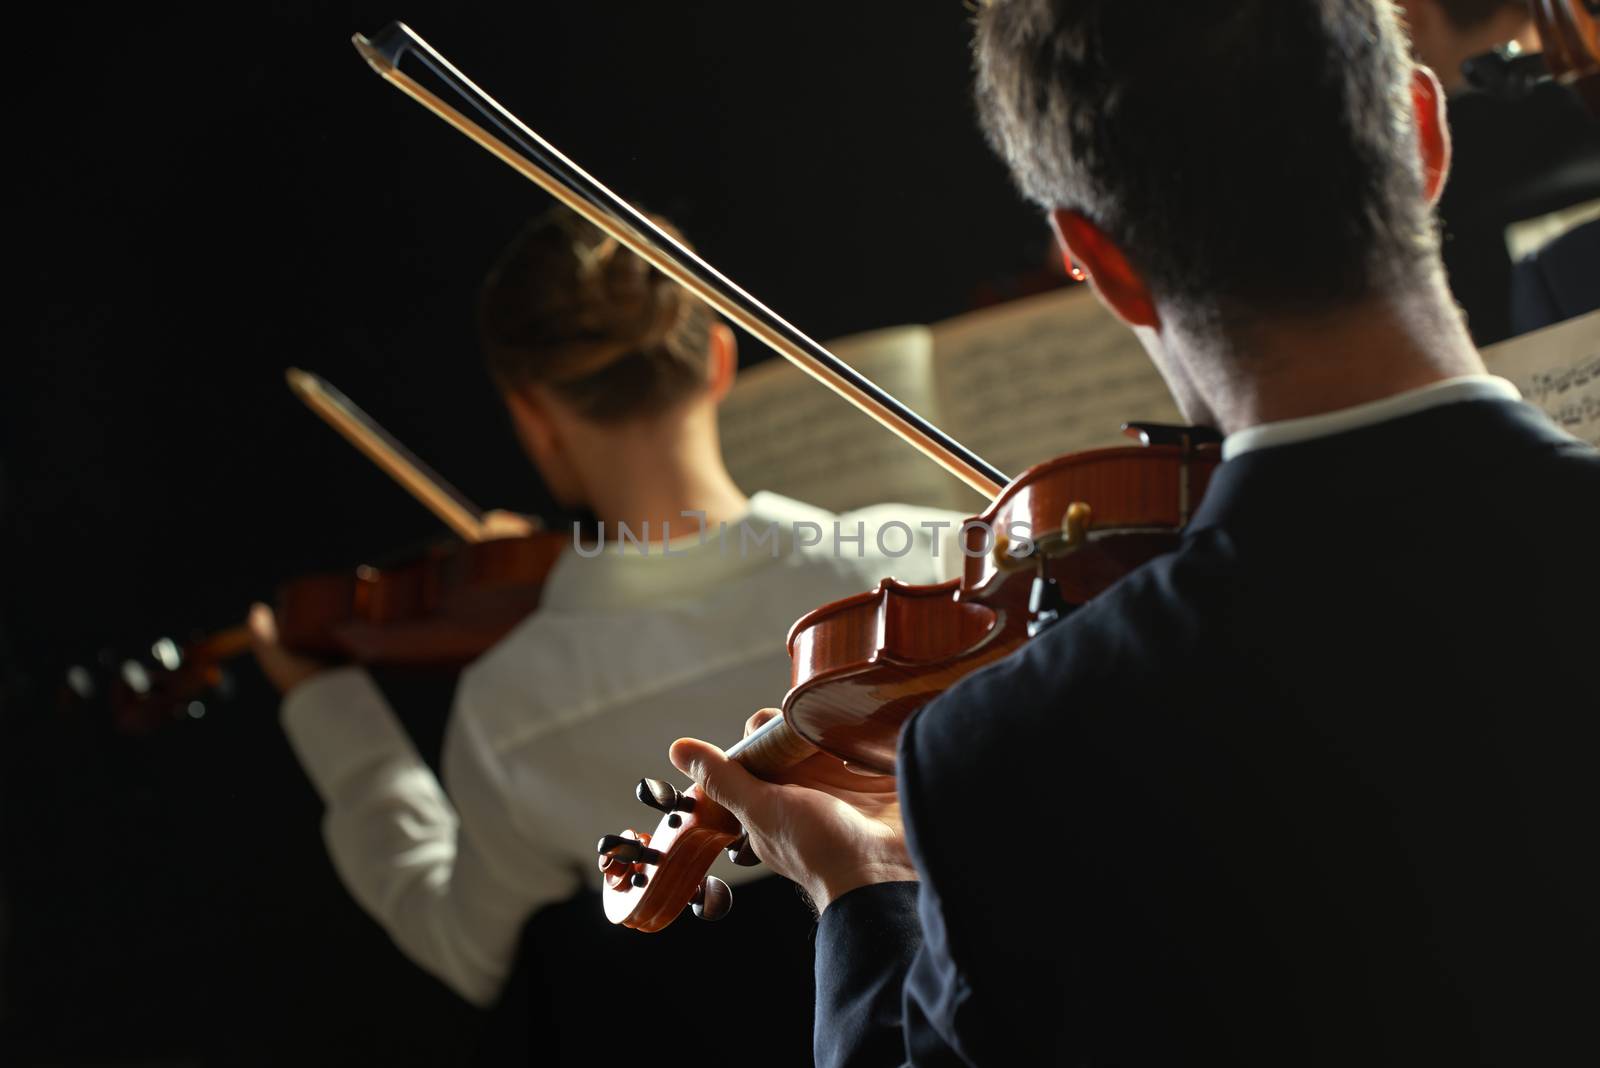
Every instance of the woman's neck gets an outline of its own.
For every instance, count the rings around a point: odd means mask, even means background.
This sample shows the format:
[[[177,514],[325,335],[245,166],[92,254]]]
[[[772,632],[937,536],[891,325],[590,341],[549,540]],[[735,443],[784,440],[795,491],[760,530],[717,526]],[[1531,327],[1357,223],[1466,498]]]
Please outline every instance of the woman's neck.
[[[587,482],[590,507],[598,519],[610,526],[625,523],[637,533],[647,529],[653,539],[670,530],[672,537],[697,531],[702,520],[707,525],[736,520],[748,512],[748,499],[731,477],[721,455],[713,419],[708,426],[680,426],[673,432],[624,436],[604,443],[604,455],[593,457]]]

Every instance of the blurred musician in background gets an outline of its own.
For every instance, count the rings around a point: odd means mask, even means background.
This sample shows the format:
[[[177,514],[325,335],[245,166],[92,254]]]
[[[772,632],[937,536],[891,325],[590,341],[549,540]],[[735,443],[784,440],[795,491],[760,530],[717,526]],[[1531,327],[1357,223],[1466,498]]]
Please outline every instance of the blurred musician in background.
[[[426,766],[365,670],[327,667],[290,653],[276,642],[271,610],[258,604],[251,615],[258,660],[285,696],[281,720],[304,767],[326,804],[324,838],[347,889],[409,956],[475,1005],[490,1006],[502,992],[526,921],[537,911],[598,887],[593,827],[636,822],[640,804],[621,784],[652,764],[685,724],[713,733],[788,684],[785,632],[797,617],[825,602],[869,589],[885,575],[925,583],[957,565],[936,559],[931,526],[961,517],[925,509],[889,505],[840,517],[766,491],[747,497],[728,475],[719,446],[716,410],[736,374],[735,336],[706,306],[564,208],[531,223],[506,249],[482,287],[479,314],[481,341],[521,443],[561,505],[593,512],[610,536],[604,553],[566,551],[547,581],[539,609],[462,675],[445,741],[442,785]],[[751,997],[794,994],[798,1010],[762,1030],[792,1035],[796,1060],[809,1048],[809,959],[779,956]],[[623,960],[562,963],[576,994],[609,999]],[[891,517],[916,532],[909,554],[891,559],[879,552],[872,530]],[[545,1035],[540,1054],[567,1040],[586,1056],[595,1049],[587,1031],[578,1037]],[[795,523],[812,523],[830,534],[812,548],[791,537]],[[767,879],[779,895],[773,907],[805,915],[791,887]],[[619,523],[653,540],[647,551],[618,541]],[[867,536],[840,549],[831,537],[836,520],[848,536],[862,523]],[[754,898],[742,890],[734,923],[751,923]],[[761,876],[764,868],[729,868],[731,883]],[[653,943],[628,939],[635,964]],[[591,984],[577,978],[584,964],[599,969]],[[783,544],[755,542],[776,526]],[[717,1032],[728,1038],[737,1026],[721,1018]],[[583,913],[605,928],[592,901]]]
[[[1512,43],[1527,52],[1539,51],[1540,46],[1536,29],[1526,0],[1400,0],[1415,55],[1419,61],[1432,68],[1449,96],[1470,88],[1464,67],[1469,61]]]
[[[678,741],[671,758],[739,818],[765,863],[797,879],[818,904],[816,1051],[820,1065],[1545,1065],[1599,1063],[1600,852],[1591,844],[1600,791],[1593,663],[1600,588],[1600,453],[1559,429],[1508,382],[1488,376],[1445,286],[1431,210],[1450,163],[1442,86],[1410,60],[1389,0],[1197,0],[1150,10],[1121,0],[989,0],[977,13],[978,102],[990,137],[1104,302],[1140,337],[1187,418],[1224,431],[1223,458],[1177,551],[1150,562],[1001,661],[965,678],[907,722],[898,741],[898,804],[817,782],[764,783],[705,741]]]
[[[1516,73],[1515,58],[1542,48],[1527,0],[1401,0],[1416,59],[1436,72],[1449,94],[1448,113],[1454,145],[1453,169],[1439,204],[1443,257],[1454,295],[1467,313],[1469,329],[1478,345],[1490,344],[1600,307],[1600,167],[1600,120],[1588,112],[1575,92],[1547,80],[1532,85]]]

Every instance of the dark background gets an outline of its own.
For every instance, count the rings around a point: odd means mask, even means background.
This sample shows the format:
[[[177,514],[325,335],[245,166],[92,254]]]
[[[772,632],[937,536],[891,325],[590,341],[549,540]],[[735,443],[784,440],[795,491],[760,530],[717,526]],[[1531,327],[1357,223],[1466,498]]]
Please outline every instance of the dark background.
[[[11,263],[25,281],[0,391],[0,667],[3,685],[3,1014],[10,1063],[450,1063],[480,1021],[397,952],[340,888],[321,848],[318,804],[275,724],[275,698],[245,662],[234,701],[154,736],[118,736],[99,708],[60,705],[61,670],[104,649],[137,654],[158,634],[183,636],[234,622],[280,580],[313,568],[344,566],[439,535],[440,525],[293,400],[281,376],[290,364],[321,372],[480,504],[538,512],[545,504],[481,370],[471,328],[471,293],[494,253],[545,195],[376,78],[349,47],[349,35],[401,16],[487,90],[626,198],[674,217],[711,261],[815,337],[957,314],[1044,270],[1048,234],[981,143],[968,100],[967,10],[957,0],[814,6],[703,1],[691,4],[237,4],[100,13],[60,4],[11,46],[12,138],[24,188],[11,202]],[[409,691],[407,716],[426,751],[437,745],[449,681]],[[746,362],[766,355],[745,339]]]
[[[887,0],[828,8],[707,1],[678,5],[614,0],[604,4],[245,4],[147,8],[114,16],[58,4],[8,40],[14,191],[6,232],[18,309],[0,394],[0,1060],[15,1064],[469,1064],[502,1028],[564,1026],[561,1047],[584,1058],[654,1055],[636,1034],[661,1022],[627,1012],[592,1038],[558,1003],[531,999],[527,1013],[485,1019],[407,962],[342,890],[321,847],[318,802],[276,726],[276,697],[245,659],[231,701],[208,700],[206,716],[140,738],[114,732],[104,706],[61,701],[64,669],[144,652],[157,635],[190,636],[238,622],[248,604],[294,575],[388,556],[443,533],[435,520],[292,399],[282,380],[287,365],[321,372],[480,505],[541,513],[548,502],[513,440],[476,353],[470,306],[478,278],[520,222],[548,206],[545,195],[381,81],[354,55],[348,36],[402,17],[492,94],[623,196],[673,218],[714,264],[815,337],[943,317],[1059,280],[1043,223],[1018,197],[977,133],[968,97],[967,8],[958,0]],[[1600,194],[1600,147],[1594,123],[1565,98],[1548,111],[1481,100],[1451,107],[1458,162],[1445,199],[1447,260],[1481,343],[1505,337],[1507,264],[1469,251],[1498,248],[1506,221],[1557,206],[1512,196],[1578,152],[1565,203]],[[562,966],[617,932],[584,900],[540,918],[551,952],[518,976],[524,989],[601,988],[609,978],[604,958],[568,975]],[[408,678],[390,690],[425,755],[437,751],[453,680]],[[667,935],[734,946],[749,927]],[[661,939],[651,951],[660,973],[674,973],[680,944]],[[1494,276],[1464,286],[1461,260]],[[772,947],[752,942],[752,961],[772,960]],[[767,355],[745,338],[746,364]]]

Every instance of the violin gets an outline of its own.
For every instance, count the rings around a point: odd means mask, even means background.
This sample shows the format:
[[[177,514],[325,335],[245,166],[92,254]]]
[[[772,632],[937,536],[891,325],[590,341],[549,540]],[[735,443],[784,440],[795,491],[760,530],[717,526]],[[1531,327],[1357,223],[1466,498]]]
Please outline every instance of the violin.
[[[866,774],[893,774],[899,731],[913,714],[964,676],[1002,658],[1142,564],[1175,548],[1220,459],[1219,436],[1202,428],[1131,423],[1126,429],[1143,444],[1071,454],[1035,466],[1009,484],[983,514],[965,523],[965,566],[962,578],[923,587],[885,580],[871,591],[819,608],[796,621],[787,638],[792,684],[781,704],[782,714],[726,751],[756,776],[781,782],[785,771],[821,751]],[[655,832],[604,836],[597,847],[605,880],[604,907],[611,921],[648,933],[667,927],[688,905],[702,918],[718,918],[731,907],[731,890],[708,871],[721,850],[744,864],[743,831],[733,817],[692,785],[684,794],[660,780],[645,779],[636,790],[640,802],[664,812]],[[1032,531],[1025,549],[994,531]]]
[[[755,774],[771,779],[822,751],[865,774],[893,774],[896,739],[908,718],[958,679],[1017,650],[1029,639],[1151,558],[1174,549],[1220,458],[1219,436],[1209,429],[1139,424],[1126,428],[1141,444],[1050,459],[1012,481],[767,308],[602,185],[491,98],[402,23],[393,23],[371,38],[356,34],[355,48],[378,74],[992,501],[984,513],[964,525],[964,574],[946,583],[919,587],[885,579],[872,591],[817,609],[798,620],[788,635],[792,683],[778,716],[726,751]],[[646,932],[663,929],[688,906],[705,919],[720,918],[732,904],[728,886],[707,873],[720,850],[749,859],[737,820],[693,786],[683,793],[664,781],[643,778],[636,789],[639,801],[663,813],[655,832],[606,835],[599,845],[606,915],[614,922]],[[409,56],[463,104],[458,108],[399,68]]]
[[[466,665],[501,639],[537,606],[543,583],[569,539],[508,513],[484,512],[442,479],[337,389],[316,375],[290,368],[285,375],[292,390],[315,412],[445,522],[460,540],[428,546],[422,553],[386,564],[296,577],[278,586],[275,610],[280,640],[288,650],[327,661],[451,670]],[[182,646],[166,637],[152,644],[150,661],[124,660],[109,689],[113,723],[123,733],[145,733],[160,725],[204,713],[199,697],[225,685],[224,663],[250,649],[249,629],[239,625]],[[91,687],[82,668],[68,686],[80,692]]]

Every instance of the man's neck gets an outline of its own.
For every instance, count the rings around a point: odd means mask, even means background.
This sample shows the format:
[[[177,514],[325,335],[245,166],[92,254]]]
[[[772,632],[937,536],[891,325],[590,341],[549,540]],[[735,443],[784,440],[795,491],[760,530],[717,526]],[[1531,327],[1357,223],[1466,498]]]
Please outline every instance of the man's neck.
[[[1220,429],[1229,434],[1253,426],[1345,409],[1458,376],[1485,373],[1484,364],[1441,282],[1406,296],[1373,298],[1329,313],[1258,325],[1233,338],[1226,352],[1196,350],[1188,361],[1195,382]]]

